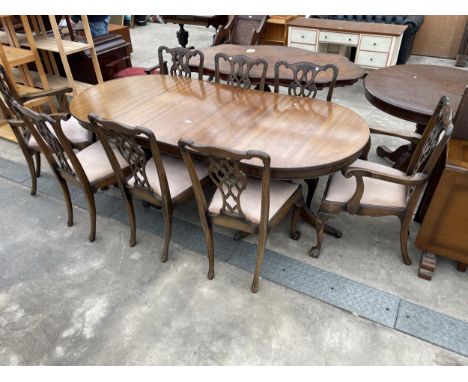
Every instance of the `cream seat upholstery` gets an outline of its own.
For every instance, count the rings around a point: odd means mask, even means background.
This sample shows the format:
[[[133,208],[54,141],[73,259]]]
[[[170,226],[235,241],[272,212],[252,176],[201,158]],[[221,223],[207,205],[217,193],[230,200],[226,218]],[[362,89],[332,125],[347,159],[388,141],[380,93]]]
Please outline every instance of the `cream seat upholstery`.
[[[72,144],[88,143],[91,142],[92,137],[92,133],[88,130],[82,127],[77,120],[73,116],[69,120],[65,121],[61,121],[61,126],[65,136],[69,139]],[[28,148],[40,151],[39,145],[32,134],[28,142]],[[55,135],[52,127],[47,121],[46,123],[49,129]]]
[[[165,171],[171,196],[172,200],[173,199],[192,187],[192,184],[188,170],[183,160],[169,155],[161,155],[161,157]],[[154,192],[159,196],[161,196],[161,191],[159,179],[155,163],[151,157],[146,164],[145,171],[148,178],[148,181]],[[195,170],[199,179],[201,180],[209,175],[206,167],[198,163],[194,163]],[[134,182],[133,177],[128,183],[133,186]]]
[[[406,209],[406,198],[407,186],[377,179],[373,179],[368,177],[363,177],[364,187],[364,191],[360,203],[361,205],[370,206],[379,206],[391,208],[397,208]],[[333,203],[347,203],[354,194],[356,189],[356,177],[345,178],[341,172],[332,174],[330,179],[327,192],[322,203],[332,202]],[[393,168],[373,162],[358,159],[349,167],[356,167],[373,170],[391,175],[406,176],[405,173]]]
[[[103,147],[100,141],[99,141],[76,153],[76,156],[82,166],[85,173],[90,183],[91,184],[95,184],[115,174]],[[122,169],[128,168],[129,166],[127,162],[117,150],[114,150],[118,162]],[[68,161],[71,166],[71,162],[68,159]]]
[[[262,184],[261,179],[248,178],[246,188],[242,193],[240,197],[240,202],[241,208],[247,219],[254,223],[259,224],[261,216],[261,206]],[[299,185],[290,182],[274,181],[270,181],[270,201],[269,220],[271,220],[274,216],[299,187]],[[211,214],[219,214],[223,204],[222,196],[220,190],[217,189],[210,204],[208,209]]]

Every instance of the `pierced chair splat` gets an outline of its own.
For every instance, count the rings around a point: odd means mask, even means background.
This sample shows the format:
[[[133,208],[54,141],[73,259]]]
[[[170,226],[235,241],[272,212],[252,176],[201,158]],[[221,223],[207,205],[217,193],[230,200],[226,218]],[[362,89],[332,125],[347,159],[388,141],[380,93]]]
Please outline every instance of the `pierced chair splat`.
[[[203,80],[203,72],[204,56],[202,52],[198,50],[192,50],[181,47],[169,48],[165,46],[160,46],[158,50],[159,65],[161,68],[160,74],[169,74],[173,76],[190,77],[192,72],[189,66],[191,58],[198,56],[199,62],[197,70],[199,80]],[[171,63],[170,67],[162,64],[164,63],[163,56],[163,52],[171,55]]]
[[[3,99],[7,118],[28,166],[31,178],[31,195],[35,195],[37,190],[37,177],[39,177],[41,172],[41,149],[36,140],[27,126],[23,121],[13,105],[14,100],[21,105],[27,104],[46,97],[54,97],[56,107],[61,112],[69,112],[67,94],[72,94],[72,88],[68,87],[24,94],[19,95],[2,65],[0,63],[0,93]],[[81,126],[75,118],[72,117],[63,122],[62,127],[64,133],[70,141],[74,148],[81,149],[91,144],[92,138],[92,133]],[[52,127],[48,121],[45,122],[49,129],[53,131]]]
[[[245,232],[258,234],[257,257],[255,270],[251,289],[252,293],[257,293],[260,272],[265,252],[267,236],[270,229],[284,219],[290,209],[294,208],[291,224],[291,232],[298,238],[296,227],[304,203],[302,195],[301,186],[290,182],[276,181],[270,181],[270,156],[263,151],[236,151],[225,148],[198,145],[190,141],[180,139],[179,146],[191,177],[207,248],[209,264],[208,279],[213,279],[214,273],[213,224]],[[210,203],[206,199],[195,171],[193,158],[194,154],[198,156],[206,157],[209,162],[208,172],[211,179],[216,186],[216,191]],[[262,165],[261,174],[261,179],[248,177],[243,170],[243,165],[247,161]]]
[[[96,235],[96,208],[94,194],[100,189],[116,183],[116,177],[104,151],[101,141],[94,143],[76,153],[70,141],[65,135],[61,125],[70,118],[70,114],[61,113],[49,115],[35,112],[14,101],[13,104],[15,111],[31,132],[48,162],[62,190],[68,214],[68,226],[73,225],[73,210],[68,185],[68,181],[82,189],[87,200],[90,222],[89,242],[94,242]],[[127,165],[118,153],[119,163],[123,169],[127,169]]]
[[[88,118],[101,141],[108,158],[117,176],[117,181],[127,209],[130,228],[130,238],[129,245],[133,247],[136,243],[136,223],[133,202],[134,197],[162,208],[164,217],[165,232],[164,236],[165,240],[161,258],[162,263],[167,260],[171,235],[173,210],[176,205],[192,199],[194,195],[189,174],[183,160],[169,155],[161,155],[156,138],[152,131],[144,127],[132,127],[110,120],[105,120],[94,114],[90,114]],[[204,185],[208,180],[208,172],[202,164],[196,164],[195,169],[196,175]],[[121,170],[117,155],[122,157],[131,171],[125,172]],[[150,147],[151,156],[146,155],[141,143],[144,139],[145,145]]]
[[[305,62],[289,63],[285,61],[280,61],[275,64],[274,92],[279,94],[281,71],[287,71],[292,77],[292,81],[287,85],[289,95],[310,98],[315,98],[319,92],[316,83],[317,76],[326,76],[326,78],[330,78],[327,96],[327,101],[331,102],[339,70],[337,66],[332,64],[320,65],[310,62]],[[304,179],[308,186],[306,204],[309,208],[318,183],[318,178]]]
[[[406,173],[391,167],[368,161],[359,159],[350,166],[330,176],[319,210],[317,222],[317,244],[311,250],[311,256],[319,257],[324,235],[324,223],[343,211],[353,214],[377,217],[382,216],[397,216],[400,221],[400,245],[403,262],[408,265],[412,263],[408,253],[407,243],[409,226],[419,199],[437,162],[444,151],[452,131],[452,112],[447,97],[442,97],[435,110],[430,121],[416,147]]]
[[[257,85],[258,90],[264,91],[265,87],[265,81],[268,64],[266,60],[260,58],[255,60],[243,55],[235,55],[231,56],[223,53],[217,53],[214,58],[215,62],[215,83],[219,83],[221,79],[225,80],[228,85],[241,88],[250,89],[253,85]],[[250,71],[255,66],[259,66],[262,70],[262,74],[257,83],[253,83],[250,76]],[[224,74],[225,70],[221,71],[221,66],[226,66],[229,65],[228,75]]]

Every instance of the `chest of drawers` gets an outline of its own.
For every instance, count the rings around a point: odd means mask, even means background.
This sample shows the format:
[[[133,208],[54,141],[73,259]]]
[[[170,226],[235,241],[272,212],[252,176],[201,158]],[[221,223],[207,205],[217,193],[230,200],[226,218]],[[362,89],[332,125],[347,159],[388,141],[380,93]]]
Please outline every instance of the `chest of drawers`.
[[[368,69],[380,68],[396,64],[403,33],[407,27],[403,25],[382,24],[346,21],[305,18],[298,18],[288,23],[289,31],[288,46],[300,48],[323,53],[338,53],[350,56],[352,47],[355,51],[354,62]]]

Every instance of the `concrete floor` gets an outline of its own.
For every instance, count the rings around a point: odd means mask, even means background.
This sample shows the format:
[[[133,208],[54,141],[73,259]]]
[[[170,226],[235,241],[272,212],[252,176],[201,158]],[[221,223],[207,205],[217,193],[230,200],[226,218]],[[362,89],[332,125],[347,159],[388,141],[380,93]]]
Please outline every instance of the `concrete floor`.
[[[440,347],[348,313],[325,303],[263,279],[257,296],[249,291],[252,274],[218,260],[216,276],[211,282],[206,279],[206,259],[177,244],[172,244],[169,262],[163,265],[158,261],[162,238],[139,230],[137,247],[128,248],[128,227],[107,217],[98,217],[98,239],[92,244],[87,242],[87,212],[77,207],[74,227],[66,228],[63,201],[41,193],[32,198],[25,186],[0,177],[0,266],[4,271],[0,276],[0,364],[40,364],[245,365],[256,364],[287,365],[439,365],[468,364],[468,358]],[[456,271],[454,262],[440,258],[432,283],[417,278],[420,252],[413,243],[420,225],[412,223],[409,247],[413,264],[406,267],[400,259],[398,220],[390,218],[365,218],[341,214],[333,223],[344,233],[341,239],[326,237],[320,259],[309,258],[306,254],[315,241],[315,233],[310,226],[301,225],[302,237],[297,243],[287,237],[287,220],[270,234],[268,244],[270,249],[301,262],[380,290],[459,320],[468,321],[468,275]],[[150,24],[131,30],[134,51],[132,58],[133,66],[152,66],[158,45],[176,46],[176,25]],[[414,129],[412,124],[387,115],[370,105],[364,97],[362,81],[352,86],[336,89],[334,101],[353,109],[371,124],[403,129]],[[210,45],[214,28],[186,27],[190,31],[189,44],[201,47]],[[24,165],[24,160],[16,145],[0,140],[0,157]],[[179,219],[199,224],[194,202],[181,205],[174,213]],[[375,146],[384,143],[396,147],[401,142],[387,137],[375,137],[369,160],[385,163],[375,155]],[[411,63],[432,63],[451,66],[454,61],[412,56]],[[317,209],[326,178],[320,180],[313,205]],[[255,243],[256,237],[247,237],[245,241]],[[45,176],[51,172],[44,163]],[[119,196],[112,188],[108,193]]]

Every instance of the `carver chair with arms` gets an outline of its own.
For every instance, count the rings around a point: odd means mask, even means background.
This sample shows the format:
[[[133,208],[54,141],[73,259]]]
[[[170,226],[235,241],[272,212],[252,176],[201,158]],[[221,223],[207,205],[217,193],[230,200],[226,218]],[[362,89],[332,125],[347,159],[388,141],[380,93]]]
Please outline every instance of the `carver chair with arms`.
[[[213,46],[219,45],[225,43],[237,45],[258,45],[261,34],[266,26],[266,22],[269,16],[255,15],[236,15],[224,26],[220,26],[214,39]]]
[[[266,60],[262,59],[255,59],[255,60],[243,55],[229,55],[222,53],[217,53],[214,58],[215,62],[215,83],[219,83],[221,79],[225,80],[228,85],[245,89],[249,89],[255,84],[259,90],[263,91],[265,88],[265,81],[268,64]],[[251,78],[251,69],[259,65],[261,72],[261,77],[254,82]],[[229,70],[227,75],[220,70],[222,65],[226,66],[229,65]]]
[[[330,176],[319,210],[317,227],[317,245],[311,249],[311,256],[319,257],[324,235],[324,224],[339,213],[345,211],[351,214],[363,215],[375,217],[384,216],[395,216],[399,218],[401,227],[400,232],[400,245],[403,262],[408,265],[412,263],[408,253],[407,244],[409,225],[411,221],[418,201],[432,171],[440,156],[444,151],[452,131],[452,112],[447,97],[442,97],[437,106],[420,140],[412,157],[406,173],[390,167],[365,160],[359,159],[345,169]]]
[[[19,116],[34,137],[47,160],[61,188],[67,209],[68,217],[67,223],[69,227],[73,225],[73,210],[68,185],[68,181],[82,189],[87,200],[90,222],[89,242],[94,242],[96,234],[96,208],[94,194],[98,190],[116,183],[116,177],[101,143],[97,142],[88,146],[75,154],[74,148],[63,132],[62,124],[70,119],[70,114],[62,113],[49,115],[36,112],[24,107],[17,102],[13,100],[14,113]],[[116,154],[123,169],[129,169],[120,154]],[[10,124],[18,124],[13,119]]]
[[[5,107],[2,107],[5,117],[10,120],[14,119],[17,122],[10,125],[28,166],[31,178],[31,195],[35,195],[37,190],[37,179],[40,175],[41,169],[41,159],[40,154],[41,150],[36,140],[26,125],[22,121],[20,117],[16,114],[13,105],[13,101],[16,101],[22,105],[47,97],[55,97],[55,107],[62,112],[68,112],[68,101],[67,94],[72,94],[72,89],[67,87],[51,90],[41,91],[19,95],[9,78],[4,68],[0,63],[0,91]],[[80,149],[85,147],[91,144],[92,136],[91,132],[83,128],[75,118],[71,117],[62,126],[64,134],[68,137],[73,147]],[[47,121],[50,131],[52,128]]]
[[[304,204],[302,195],[301,186],[290,182],[270,181],[270,156],[263,151],[236,151],[223,148],[197,145],[191,141],[181,139],[178,144],[191,177],[207,248],[209,264],[208,279],[213,279],[214,273],[213,224],[245,232],[258,234],[257,255],[256,266],[251,289],[253,293],[257,293],[260,272],[263,261],[268,231],[286,216],[290,209],[294,208],[293,216],[291,222],[291,232],[298,238],[296,228],[300,212]],[[216,191],[210,203],[206,199],[196,173],[193,158],[194,154],[208,159],[209,163],[208,170],[209,176],[216,186]],[[262,166],[261,179],[249,178],[244,171],[243,164],[246,160]]]
[[[131,235],[129,244],[133,247],[136,243],[136,226],[135,213],[133,205],[133,197],[162,208],[164,217],[165,231],[165,240],[161,258],[162,263],[167,260],[171,235],[173,210],[176,205],[193,198],[193,188],[188,172],[183,160],[169,155],[161,155],[156,138],[152,131],[144,127],[132,127],[109,120],[105,120],[94,114],[90,114],[89,119],[101,141],[108,158],[114,170],[127,209]],[[195,167],[196,175],[202,184],[208,182],[208,171],[198,163]],[[117,155],[118,153],[123,158],[131,171],[127,172],[122,171]],[[151,157],[147,156],[140,143],[143,138],[150,145]]]
[[[279,94],[280,82],[280,70],[288,70],[292,75],[292,80],[287,87],[289,95],[315,98],[318,93],[318,88],[316,82],[317,76],[327,76],[331,79],[329,85],[327,96],[327,101],[331,102],[338,74],[338,67],[332,64],[320,65],[310,62],[305,62],[289,63],[285,61],[280,61],[275,64],[274,92]],[[318,183],[318,178],[304,179],[308,186],[308,191],[306,201],[306,205],[310,207],[313,196]]]

